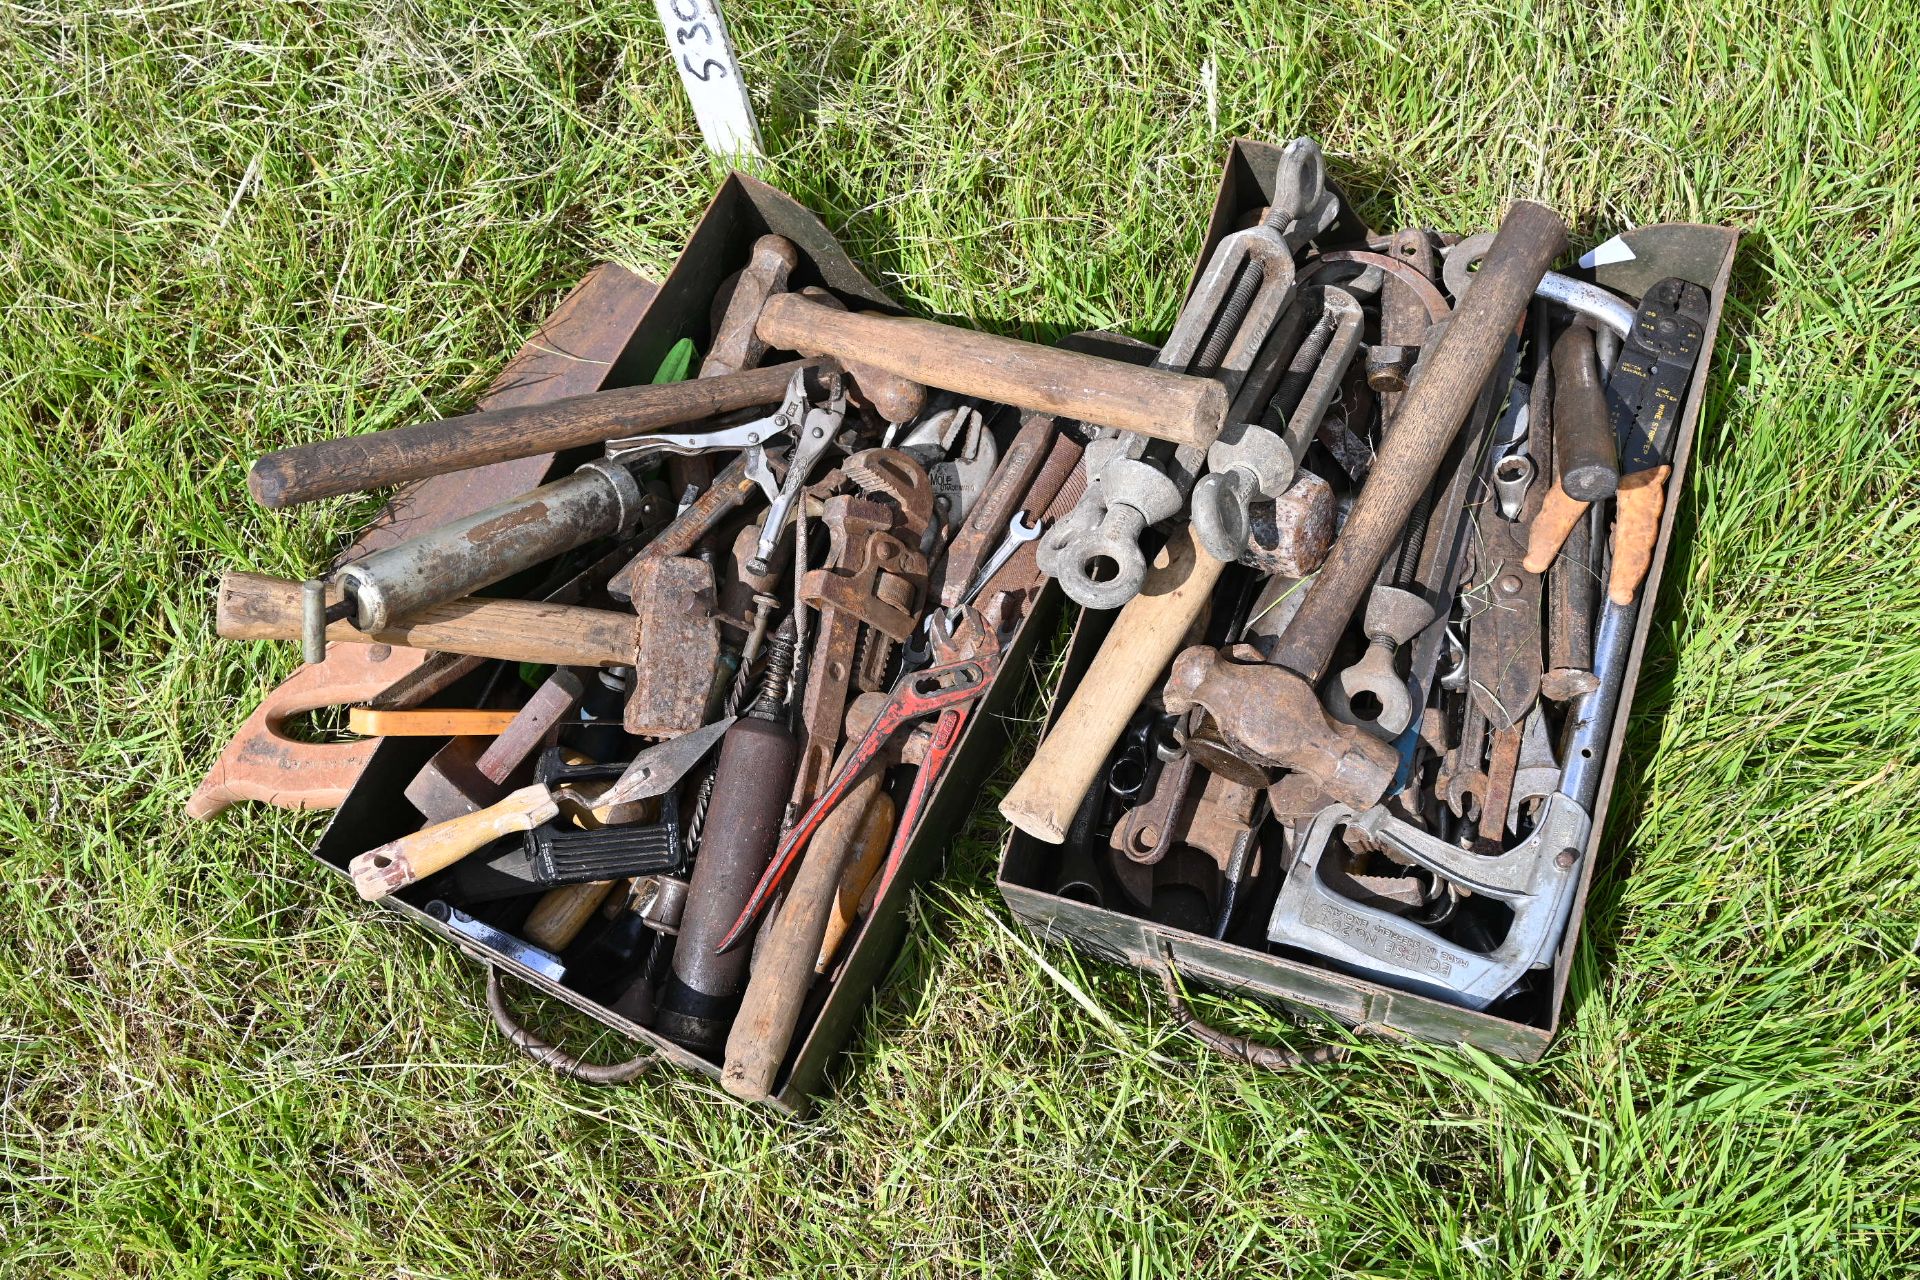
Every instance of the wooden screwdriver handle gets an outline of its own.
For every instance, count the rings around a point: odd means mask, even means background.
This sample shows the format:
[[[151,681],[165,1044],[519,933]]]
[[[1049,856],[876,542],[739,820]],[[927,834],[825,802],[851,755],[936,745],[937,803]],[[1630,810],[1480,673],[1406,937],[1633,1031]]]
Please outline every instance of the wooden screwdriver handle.
[[[1664,508],[1665,485],[1671,470],[1669,465],[1662,465],[1649,470],[1621,476],[1615,496],[1616,506],[1608,598],[1616,605],[1624,607],[1631,604],[1649,570]]]
[[[307,444],[266,454],[254,463],[247,479],[249,490],[262,505],[275,509],[498,462],[549,453],[698,421],[722,413],[780,403],[793,373],[821,362],[803,361],[697,380],[614,389],[544,403],[515,406]]]
[[[637,651],[640,619],[627,613],[537,602],[469,597],[422,609],[383,630],[362,633],[346,621],[334,622],[325,631],[328,641],[393,645],[545,665],[607,667],[632,665]],[[256,573],[228,573],[221,576],[216,607],[216,633],[226,639],[299,639],[302,625],[301,584]],[[339,598],[337,588],[329,591],[329,604]]]
[[[374,901],[445,868],[503,836],[528,830],[557,816],[558,808],[546,785],[536,784],[517,790],[489,807],[429,827],[356,856],[347,866],[356,889],[364,900]]]
[[[762,312],[757,331],[774,349],[821,352],[839,359],[852,359],[932,387],[1205,449],[1218,435],[1229,405],[1224,386],[1208,378],[1179,374],[911,318],[841,312],[792,293],[770,297]]]
[[[857,923],[867,893],[876,880],[892,841],[897,810],[891,796],[884,790],[875,795],[863,814],[854,852],[844,869],[833,896],[829,915],[814,964],[814,973],[822,976],[830,969],[842,944]]]
[[[1062,844],[1077,808],[1138,706],[1161,678],[1201,610],[1206,607],[1225,564],[1200,549],[1190,526],[1182,526],[1152,564],[1141,592],[1121,608],[1105,640],[1060,716],[1000,805],[1000,812],[1015,826],[1046,842]]]
[[[1556,479],[1544,496],[1541,507],[1532,520],[1523,567],[1531,574],[1545,573],[1552,564],[1570,533],[1589,508],[1590,503],[1570,498]]]
[[[558,886],[543,895],[520,930],[521,936],[541,948],[556,954],[564,950],[575,940],[618,881],[598,881]]]

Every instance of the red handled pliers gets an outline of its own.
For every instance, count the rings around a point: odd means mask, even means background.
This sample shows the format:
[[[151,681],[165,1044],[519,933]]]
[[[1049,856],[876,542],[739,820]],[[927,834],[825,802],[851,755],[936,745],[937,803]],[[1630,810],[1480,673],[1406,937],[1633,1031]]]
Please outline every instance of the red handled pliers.
[[[875,901],[883,897],[896,873],[914,828],[963,731],[975,700],[989,687],[1000,665],[1001,653],[996,635],[970,607],[958,628],[934,641],[936,665],[903,675],[850,757],[826,784],[821,795],[790,830],[726,936],[717,944],[716,952],[727,952],[747,936],[821,824],[879,757],[894,733],[926,717],[937,715],[931,740],[898,819],[894,837],[874,889]]]

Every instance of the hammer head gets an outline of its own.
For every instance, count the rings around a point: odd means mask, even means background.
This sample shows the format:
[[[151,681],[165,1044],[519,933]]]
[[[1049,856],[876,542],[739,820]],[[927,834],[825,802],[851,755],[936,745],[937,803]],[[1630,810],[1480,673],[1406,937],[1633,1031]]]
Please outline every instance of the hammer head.
[[[1178,655],[1162,696],[1167,710],[1179,714],[1197,706],[1212,720],[1216,742],[1241,761],[1265,768],[1287,769],[1308,777],[1333,800],[1362,811],[1384,797],[1397,772],[1399,756],[1392,746],[1354,727],[1336,722],[1327,715],[1309,682],[1290,670],[1260,661],[1250,648],[1226,653],[1207,646],[1194,646]]]

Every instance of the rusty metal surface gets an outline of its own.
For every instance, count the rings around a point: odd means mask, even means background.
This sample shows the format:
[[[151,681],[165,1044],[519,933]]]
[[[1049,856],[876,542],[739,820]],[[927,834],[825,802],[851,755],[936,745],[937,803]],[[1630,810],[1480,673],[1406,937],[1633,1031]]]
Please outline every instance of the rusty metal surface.
[[[634,609],[639,621],[638,655],[624,717],[625,730],[644,737],[664,737],[691,732],[705,723],[705,712],[719,662],[720,637],[713,566],[690,555],[640,560],[631,580]]]
[[[1035,934],[1052,941],[1067,941],[1095,956],[1149,970],[1162,969],[1161,947],[1170,946],[1182,975],[1271,1003],[1313,1010],[1377,1034],[1404,1034],[1443,1044],[1467,1044],[1523,1061],[1539,1060],[1556,1029],[1575,951],[1587,880],[1591,877],[1628,715],[1614,719],[1600,794],[1567,934],[1553,955],[1552,990],[1543,990],[1522,1009],[1502,1016],[1484,1014],[1318,967],[1314,963],[1198,937],[1050,893],[1054,850],[1015,831],[1006,844],[998,884],[1015,915]],[[1639,258],[1598,271],[1600,283],[1635,296],[1656,280],[1675,273],[1708,286],[1714,307],[1705,327],[1710,340],[1724,304],[1738,233],[1723,227],[1665,224],[1624,234]],[[1242,141],[1234,147],[1209,243],[1232,226],[1237,210],[1258,199],[1247,172],[1274,149]],[[1675,437],[1675,470],[1682,475],[1710,375],[1702,353]],[[1099,643],[1106,620],[1091,613],[1081,618],[1058,687],[1069,692]],[[1649,608],[1637,620],[1623,697],[1630,702],[1641,651],[1656,620]],[[1669,505],[1653,562],[1657,576],[1676,517]],[[1325,806],[1326,798],[1316,793],[1305,800],[1305,817]],[[1301,779],[1288,774],[1274,792]],[[1657,580],[1645,587],[1650,599],[1657,594]],[[1276,809],[1284,807],[1282,798],[1270,797]],[[1484,721],[1478,737],[1484,751]]]
[[[818,627],[801,705],[802,749],[790,803],[798,812],[812,804],[831,773],[852,683],[862,624],[859,614],[817,594],[807,596],[802,598],[819,612]],[[850,495],[838,495],[828,500],[820,520],[829,532],[829,549],[823,566],[806,574],[806,582],[847,586],[850,591],[871,590],[879,574],[876,547],[898,552],[901,543],[890,535],[895,516],[892,509],[878,502]]]
[[[1249,508],[1250,537],[1238,561],[1270,577],[1301,578],[1319,568],[1334,537],[1336,506],[1331,486],[1313,471],[1299,471],[1290,487],[1275,500],[1254,502]]]

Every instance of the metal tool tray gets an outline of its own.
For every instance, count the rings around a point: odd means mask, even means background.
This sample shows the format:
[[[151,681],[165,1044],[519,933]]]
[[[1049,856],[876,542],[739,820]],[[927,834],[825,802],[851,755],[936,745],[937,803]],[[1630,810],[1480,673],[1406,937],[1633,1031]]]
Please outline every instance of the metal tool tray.
[[[822,1086],[829,1062],[849,1035],[869,995],[891,963],[904,933],[910,892],[936,867],[938,857],[977,799],[981,781],[1005,753],[1010,706],[1023,691],[1036,638],[1052,635],[1058,592],[1045,591],[1006,646],[1001,672],[974,715],[908,846],[900,872],[854,937],[824,1001],[815,992],[770,1101],[777,1109],[798,1114]],[[900,308],[861,273],[820,220],[784,193],[738,172],[725,179],[603,385],[614,388],[648,380],[675,341],[687,336],[705,348],[716,287],[746,263],[756,238],[774,232],[794,242],[803,257],[794,287],[820,282],[851,303],[895,312]],[[446,738],[392,738],[384,740],[311,852],[322,865],[340,874],[342,893],[349,893],[345,867],[356,854],[419,828],[421,816],[403,796],[404,787]],[[479,963],[512,975],[689,1070],[718,1079],[721,1064],[704,1059],[498,953],[459,936],[420,910],[428,895],[418,885],[382,900],[382,904]],[[454,706],[486,676],[489,664],[435,701]],[[553,474],[564,474],[582,453],[559,459]]]
[[[1654,621],[1662,571],[1671,542],[1730,278],[1738,233],[1729,227],[1667,222],[1625,233],[1637,257],[1595,271],[1597,282],[1637,299],[1653,282],[1668,276],[1684,277],[1708,288],[1711,302],[1706,338],[1674,440],[1671,485],[1628,659],[1618,713],[1607,743],[1607,757],[1570,925],[1554,959],[1552,987],[1522,1008],[1523,1021],[1485,1014],[1304,962],[1174,929],[1131,915],[1057,897],[1046,889],[1057,860],[1057,848],[1013,829],[1003,847],[997,886],[1014,914],[1040,938],[1065,940],[1095,956],[1158,973],[1168,955],[1182,977],[1382,1033],[1401,1033],[1440,1043],[1468,1044],[1526,1062],[1541,1058],[1557,1029],[1597,852],[1600,846],[1648,632]],[[1231,148],[1199,262],[1250,213],[1270,203],[1279,147],[1241,139]],[[1102,641],[1114,614],[1082,612],[1075,624],[1059,682],[1050,695],[1055,714],[1064,705]]]

